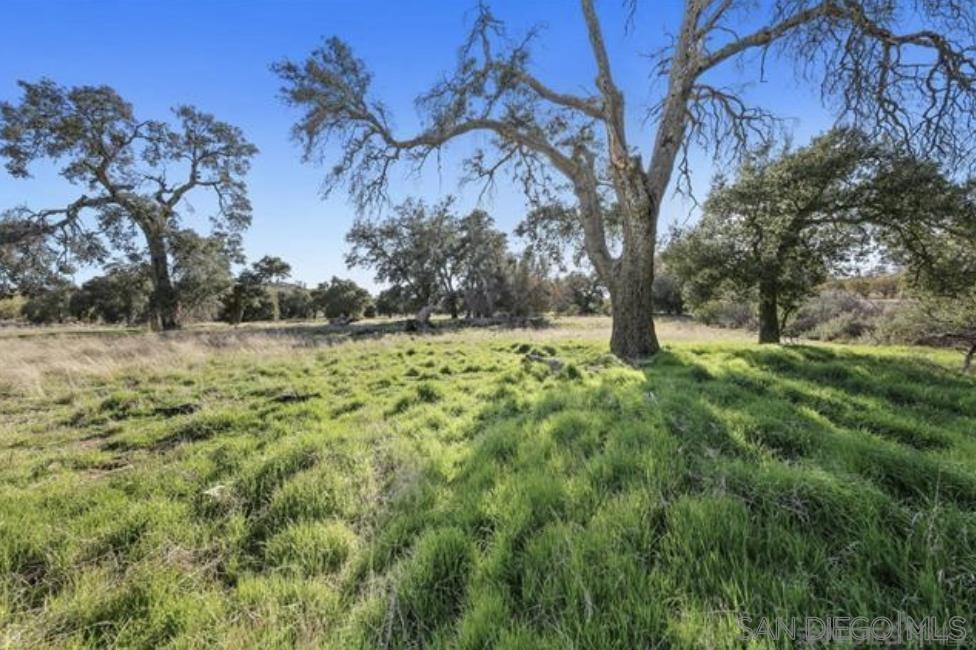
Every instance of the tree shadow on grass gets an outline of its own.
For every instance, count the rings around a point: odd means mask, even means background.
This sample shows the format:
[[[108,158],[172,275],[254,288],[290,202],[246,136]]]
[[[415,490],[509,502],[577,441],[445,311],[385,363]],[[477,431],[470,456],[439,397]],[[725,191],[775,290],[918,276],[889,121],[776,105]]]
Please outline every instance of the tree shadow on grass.
[[[284,322],[272,325],[263,324],[258,327],[247,327],[220,329],[190,329],[160,334],[164,337],[185,338],[198,338],[218,341],[223,337],[232,338],[239,335],[295,338],[315,345],[339,343],[354,340],[376,340],[395,335],[406,335],[422,337],[431,337],[470,330],[507,331],[547,329],[552,325],[548,320],[541,318],[526,318],[460,319],[437,319],[428,327],[417,329],[412,327],[413,321],[409,320],[372,321],[337,324],[325,322]]]
[[[560,377],[530,400],[509,397],[484,412],[468,453],[451,478],[429,478],[387,513],[369,546],[348,571],[344,589],[351,605],[352,636],[368,647],[414,647],[443,644],[454,647],[741,647],[735,614],[757,617],[852,616],[964,616],[973,621],[976,556],[976,472],[971,462],[950,462],[952,455],[966,448],[968,431],[957,428],[941,431],[938,445],[912,444],[866,426],[887,411],[899,412],[907,425],[924,425],[924,413],[913,411],[913,381],[961,396],[971,381],[897,359],[819,349],[706,349],[700,353],[663,353],[643,372],[623,368],[595,371],[579,382]],[[868,394],[877,408],[858,427],[836,415],[864,407],[851,387],[860,386],[862,373],[887,383]],[[827,398],[835,407],[834,418],[819,411]],[[368,597],[365,584],[383,587]]]
[[[128,575],[142,553],[151,557],[156,548],[139,540],[162,538],[178,523],[206,522],[214,545],[211,583],[167,565],[146,564],[154,573],[116,587],[109,609],[61,610],[64,630],[83,630],[92,645],[124,644],[126,632],[160,646],[190,627],[179,598],[204,583],[226,601],[226,617],[249,622],[280,645],[323,643],[336,647],[560,648],[742,647],[736,613],[757,617],[853,616],[976,617],[976,460],[969,423],[976,415],[971,380],[894,357],[823,349],[703,346],[662,353],[639,371],[591,348],[566,344],[535,352],[564,360],[562,370],[526,360],[527,344],[491,348],[490,369],[464,350],[449,359],[455,371],[433,390],[436,380],[406,374],[424,358],[446,365],[449,351],[417,349],[384,375],[389,391],[348,413],[336,413],[330,397],[291,404],[274,402],[268,413],[187,414],[164,432],[165,457],[181,455],[193,463],[169,473],[189,500],[170,503],[157,522],[158,502],[145,502],[138,514],[107,523],[95,551],[129,549],[117,560]],[[43,526],[36,526],[4,567],[33,597],[42,593],[36,579],[55,586],[69,581],[44,546]],[[358,448],[313,428],[291,435],[290,425],[269,436],[271,425],[292,414],[299,429],[320,411],[332,417],[359,418],[382,431]],[[951,406],[956,412],[932,425],[929,416]],[[134,503],[119,496],[115,507],[124,515]],[[136,493],[144,488],[134,480],[119,486]],[[279,392],[253,396],[266,402]]]

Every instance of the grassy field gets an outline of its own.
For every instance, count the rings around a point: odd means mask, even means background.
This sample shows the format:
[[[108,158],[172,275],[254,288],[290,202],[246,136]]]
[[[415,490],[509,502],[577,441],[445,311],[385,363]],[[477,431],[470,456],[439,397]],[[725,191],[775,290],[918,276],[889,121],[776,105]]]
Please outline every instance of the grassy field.
[[[460,331],[427,337],[387,336],[343,343],[310,325],[267,331],[193,331],[166,338],[143,334],[7,335],[0,340],[0,639],[6,647],[235,648],[550,648],[741,647],[735,616],[962,616],[976,624],[976,384],[954,372],[957,354],[920,350],[815,346],[757,347],[741,333],[706,330],[676,320],[661,327],[667,349],[641,369],[624,366],[606,353],[607,320],[568,320],[547,331]],[[564,362],[560,369],[524,358],[528,352]]]

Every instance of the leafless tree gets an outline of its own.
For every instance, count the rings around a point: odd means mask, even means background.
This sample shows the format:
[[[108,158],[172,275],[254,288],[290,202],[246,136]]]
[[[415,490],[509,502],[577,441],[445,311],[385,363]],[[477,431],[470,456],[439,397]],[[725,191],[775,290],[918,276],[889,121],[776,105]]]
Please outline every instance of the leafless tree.
[[[609,289],[613,308],[612,351],[622,358],[643,358],[659,349],[652,320],[652,288],[658,217],[662,201],[676,173],[687,181],[689,148],[695,145],[735,155],[771,135],[776,117],[762,107],[751,106],[738,86],[719,85],[713,73],[724,66],[747,82],[764,74],[763,64],[770,55],[794,61],[800,79],[818,85],[825,104],[843,121],[873,133],[896,136],[924,153],[967,162],[974,151],[970,133],[975,120],[974,11],[969,0],[686,0],[672,46],[658,55],[655,70],[667,81],[663,95],[652,109],[654,132],[642,133],[650,157],[645,163],[626,128],[625,99],[615,80],[594,1],[580,0],[596,72],[592,91],[582,94],[566,93],[541,81],[531,71],[530,48],[536,33],[512,41],[488,7],[479,5],[472,29],[460,49],[456,69],[417,100],[426,120],[419,134],[404,137],[395,133],[387,108],[370,94],[371,74],[343,41],[332,37],[302,62],[284,61],[275,65],[286,101],[304,111],[294,130],[305,147],[306,160],[318,161],[339,153],[325,180],[326,191],[344,185],[360,209],[384,201],[390,170],[401,161],[419,168],[448,142],[477,131],[493,135],[491,151],[478,151],[467,160],[467,175],[491,184],[499,170],[507,167],[536,202],[551,190],[569,189],[575,197],[588,258]],[[606,214],[613,208],[622,214],[620,247],[608,245]],[[754,65],[732,66],[745,58]]]

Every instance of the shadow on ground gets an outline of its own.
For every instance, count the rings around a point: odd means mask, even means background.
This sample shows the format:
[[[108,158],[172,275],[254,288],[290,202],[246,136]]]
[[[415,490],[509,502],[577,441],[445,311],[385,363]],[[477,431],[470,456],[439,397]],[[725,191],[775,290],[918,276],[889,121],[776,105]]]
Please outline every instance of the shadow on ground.
[[[16,477],[25,489],[15,512],[32,536],[0,535],[0,557],[8,574],[7,601],[47,640],[67,638],[81,645],[311,645],[341,648],[544,648],[743,647],[736,617],[898,616],[976,619],[976,398],[974,382],[921,359],[824,347],[757,348],[740,345],[695,345],[664,352],[637,370],[587,344],[449,344],[432,340],[402,342],[381,354],[355,351],[230,370],[203,380],[205,398],[223,408],[184,408],[161,420],[158,404],[134,390],[102,399],[71,426],[108,430],[93,441],[120,466],[144,467],[95,486],[56,482],[50,472]],[[526,360],[526,353],[563,360],[561,368]],[[68,527],[73,546],[58,546],[51,535]]]

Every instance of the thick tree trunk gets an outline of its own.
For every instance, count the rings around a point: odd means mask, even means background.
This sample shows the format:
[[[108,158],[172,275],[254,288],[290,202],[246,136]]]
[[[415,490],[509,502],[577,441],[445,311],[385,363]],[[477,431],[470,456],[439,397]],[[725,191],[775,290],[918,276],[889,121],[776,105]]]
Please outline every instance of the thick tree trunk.
[[[170,275],[168,258],[165,240],[162,235],[156,232],[146,232],[147,240],[150,256],[153,291],[150,302],[151,316],[151,324],[154,329],[161,330],[171,330],[180,328],[180,307],[178,297]]]
[[[637,360],[646,358],[656,353],[660,348],[656,335],[653,319],[652,288],[654,274],[653,263],[653,249],[645,246],[640,254],[624,254],[617,264],[617,276],[608,280],[612,307],[612,330],[610,346],[612,353],[624,360]]]
[[[759,288],[759,334],[758,343],[763,344],[770,343],[779,344],[781,338],[778,304],[778,294],[776,283],[770,280],[761,280]]]

